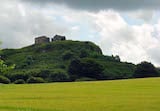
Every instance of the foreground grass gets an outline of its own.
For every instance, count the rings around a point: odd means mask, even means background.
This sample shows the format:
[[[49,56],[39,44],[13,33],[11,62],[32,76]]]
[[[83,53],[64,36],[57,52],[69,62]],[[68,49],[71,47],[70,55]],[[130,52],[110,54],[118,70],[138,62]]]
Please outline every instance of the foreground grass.
[[[151,78],[147,79],[124,80],[113,81],[91,82],[86,82],[66,83],[41,84],[25,85],[0,85],[0,111],[160,111],[160,78]]]

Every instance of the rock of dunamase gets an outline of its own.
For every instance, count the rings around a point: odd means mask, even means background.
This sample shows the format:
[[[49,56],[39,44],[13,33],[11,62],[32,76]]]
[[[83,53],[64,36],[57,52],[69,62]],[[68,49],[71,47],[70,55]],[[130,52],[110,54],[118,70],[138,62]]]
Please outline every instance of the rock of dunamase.
[[[66,37],[64,36],[59,35],[55,35],[52,39],[51,37],[51,41],[50,40],[50,38],[46,36],[40,36],[35,38],[35,44],[49,43],[49,42],[60,41],[66,40]]]

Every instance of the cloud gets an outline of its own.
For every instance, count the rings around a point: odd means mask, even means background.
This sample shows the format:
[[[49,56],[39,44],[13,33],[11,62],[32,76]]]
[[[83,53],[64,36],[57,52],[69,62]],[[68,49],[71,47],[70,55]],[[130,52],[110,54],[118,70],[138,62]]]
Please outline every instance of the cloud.
[[[147,23],[151,21],[154,15],[155,11],[153,10],[141,10],[143,9],[139,10],[133,11],[135,10],[131,11],[128,11],[124,13],[127,15],[132,19],[139,20],[143,21]]]
[[[66,26],[57,24],[56,21],[52,15],[48,13],[44,13],[47,12],[47,9],[42,10],[45,12],[38,11],[40,10],[38,9],[34,9],[34,7],[23,4],[22,3],[15,0],[11,1],[6,0],[1,3],[0,6],[0,30],[0,39],[2,42],[2,47],[5,48],[15,48],[24,46],[28,45],[33,44],[34,40],[35,37],[41,35],[53,36],[54,34],[58,33],[63,34],[68,31],[68,27]]]
[[[60,4],[66,5],[72,8],[84,10],[92,10],[92,11],[108,9],[123,10],[129,10],[146,9],[159,9],[160,3],[160,1],[158,0],[22,0],[22,1],[35,3],[36,4],[44,6],[46,4],[50,4],[54,5],[55,3]]]
[[[123,61],[127,61],[131,62],[138,63],[144,60],[150,61],[156,64],[156,65],[160,65],[160,46],[159,48],[160,40],[160,21],[157,23],[151,24],[152,16],[153,18],[154,13],[153,9],[157,8],[155,4],[159,4],[159,1],[155,1],[150,2],[150,6],[148,5],[149,1],[143,4],[142,1],[136,1],[120,0],[121,2],[113,0],[111,1],[106,0],[92,1],[87,0],[85,1],[80,0],[76,1],[68,0],[45,0],[45,2],[40,0],[26,0],[12,0],[14,1],[6,0],[2,0],[0,7],[0,39],[3,43],[2,46],[6,48],[14,48],[21,47],[33,44],[34,40],[36,36],[46,35],[51,37],[55,34],[61,34],[67,36],[67,39],[78,40],[92,41],[99,45],[102,49],[105,55],[119,55]],[[136,20],[141,20],[145,21],[137,25]],[[85,10],[73,10],[73,8],[77,9],[83,9],[83,6]],[[130,22],[131,18],[134,22],[131,24]],[[124,15],[128,16],[127,21]],[[124,10],[122,11],[117,11],[115,10]],[[72,7],[72,8],[68,8],[67,6]],[[97,12],[94,10],[99,10]]]
[[[160,64],[160,46],[157,46],[153,48],[148,51],[148,56],[149,54],[151,59],[152,58],[154,65],[155,63],[158,67]]]
[[[151,61],[157,64],[159,63],[155,62],[156,61],[160,60],[159,56],[156,56],[159,55],[160,55],[160,53],[156,55],[157,52],[159,49],[160,39],[155,37],[153,34],[154,31],[159,30],[159,24],[153,25],[148,24],[136,25],[131,25],[127,24],[125,20],[122,18],[118,12],[111,10],[107,10],[109,11],[101,11],[98,13],[91,13],[90,15],[92,18],[92,22],[94,25],[95,30],[99,29],[99,34],[100,34],[98,43],[102,48],[104,53],[108,55],[114,54],[115,55],[120,55],[120,56],[123,61],[127,61],[131,62],[138,63],[142,61]]]

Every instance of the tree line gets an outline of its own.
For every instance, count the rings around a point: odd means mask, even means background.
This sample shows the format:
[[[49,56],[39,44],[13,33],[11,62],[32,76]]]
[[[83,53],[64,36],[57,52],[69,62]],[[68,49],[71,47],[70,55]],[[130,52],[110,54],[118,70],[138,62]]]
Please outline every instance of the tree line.
[[[140,63],[135,66],[135,70],[133,74],[129,77],[125,75],[122,76],[118,78],[115,78],[115,74],[111,74],[106,72],[104,66],[102,65],[97,61],[91,58],[86,58],[84,59],[73,59],[70,63],[67,71],[61,70],[63,69],[49,70],[33,70],[28,72],[24,72],[13,74],[11,73],[13,69],[14,71],[15,65],[13,65],[7,66],[3,60],[0,60],[0,74],[1,72],[0,79],[0,83],[8,84],[11,83],[19,84],[30,83],[38,83],[55,82],[59,82],[78,81],[86,81],[101,80],[120,79],[126,78],[124,79],[133,78],[139,78],[152,77],[156,77],[160,76],[159,71],[152,63],[148,62],[145,61]]]

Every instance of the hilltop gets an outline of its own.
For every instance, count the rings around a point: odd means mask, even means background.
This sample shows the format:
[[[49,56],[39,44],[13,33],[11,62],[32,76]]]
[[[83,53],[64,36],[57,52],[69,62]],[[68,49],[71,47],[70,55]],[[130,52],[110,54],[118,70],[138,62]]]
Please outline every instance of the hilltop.
[[[19,49],[3,49],[1,53],[1,57],[5,61],[7,65],[14,64],[16,65],[16,67],[13,71],[6,74],[4,75],[7,76],[13,82],[19,79],[23,79],[25,82],[30,77],[40,77],[44,79],[46,81],[72,81],[84,79],[85,80],[107,79],[114,79],[131,78],[133,74],[135,69],[135,65],[134,64],[121,62],[118,56],[107,56],[103,55],[101,49],[95,44],[91,42],[87,41],[86,42],[78,41],[64,40],[66,41],[58,41],[41,44],[36,44]],[[72,62],[73,64],[76,60],[82,65],[74,68],[81,68],[79,67],[83,68],[77,70],[82,70],[84,74],[82,75],[78,75],[78,73],[70,75],[69,73],[73,71],[71,65]],[[89,73],[95,73],[96,72],[100,74],[95,76]],[[99,72],[97,71],[98,69],[99,67]],[[92,68],[89,66],[93,66]],[[92,72],[89,71],[91,70]]]

